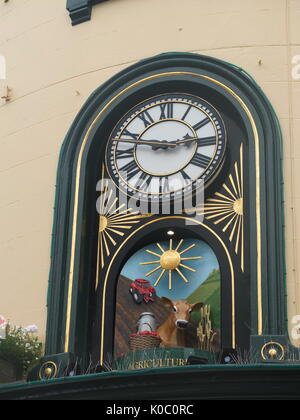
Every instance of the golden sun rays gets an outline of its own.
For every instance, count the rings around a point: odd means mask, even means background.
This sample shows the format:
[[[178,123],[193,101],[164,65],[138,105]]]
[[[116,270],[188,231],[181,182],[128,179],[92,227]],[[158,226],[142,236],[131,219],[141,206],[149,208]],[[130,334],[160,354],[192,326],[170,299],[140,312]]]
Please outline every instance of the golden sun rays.
[[[208,199],[202,208],[197,210],[197,215],[204,215],[207,220],[211,220],[215,225],[219,225],[222,227],[222,231],[230,233],[229,238],[230,242],[233,242],[235,253],[240,256],[241,262],[241,268],[244,272],[244,220],[243,199],[244,195],[243,174],[243,145],[241,145],[240,152],[240,165],[236,161],[234,167],[234,173],[229,175],[229,180],[226,185],[225,182],[222,186],[222,192],[216,192],[213,198]]]
[[[173,240],[170,238],[169,249],[165,250],[158,242],[156,245],[158,249],[156,252],[150,250],[146,250],[147,253],[155,256],[159,258],[153,261],[143,262],[139,265],[155,265],[157,266],[146,274],[147,278],[148,277],[155,273],[160,272],[154,284],[155,288],[163,278],[166,273],[168,277],[168,284],[169,290],[172,290],[173,274],[175,272],[182,278],[185,283],[189,283],[189,281],[182,272],[182,268],[188,270],[192,272],[196,272],[196,270],[184,264],[182,262],[193,260],[198,260],[203,258],[201,257],[184,257],[182,256],[197,245],[193,244],[184,249],[181,248],[185,240],[181,240],[176,247],[177,248],[173,248]]]
[[[132,212],[131,208],[128,209],[125,203],[118,205],[120,199],[113,196],[113,190],[109,188],[109,181],[104,178],[104,169],[102,170],[101,193],[98,203],[99,221],[98,244],[98,252],[97,273],[96,288],[98,287],[99,279],[99,268],[103,269],[105,265],[105,259],[111,255],[111,249],[117,245],[117,241],[124,236],[126,231],[130,230],[135,224],[140,223],[141,219],[146,217],[150,217],[152,214],[141,214],[138,212]]]

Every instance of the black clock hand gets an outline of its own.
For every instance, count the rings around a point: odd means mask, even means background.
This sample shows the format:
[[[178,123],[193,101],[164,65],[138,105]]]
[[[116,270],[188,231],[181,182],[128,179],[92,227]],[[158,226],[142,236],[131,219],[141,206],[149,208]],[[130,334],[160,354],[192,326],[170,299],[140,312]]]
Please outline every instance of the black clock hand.
[[[200,146],[206,146],[215,145],[217,141],[216,136],[204,137],[191,137],[187,134],[183,139],[174,141],[155,140],[153,139],[149,140],[145,140],[139,139],[141,140],[129,139],[122,139],[116,138],[111,140],[113,141],[122,142],[140,145],[152,146],[153,150],[173,148],[183,144],[189,146],[191,143],[196,141]]]
[[[153,145],[152,148],[153,150],[164,149],[173,148],[177,147],[176,141],[165,142],[163,141],[159,141],[157,145]]]

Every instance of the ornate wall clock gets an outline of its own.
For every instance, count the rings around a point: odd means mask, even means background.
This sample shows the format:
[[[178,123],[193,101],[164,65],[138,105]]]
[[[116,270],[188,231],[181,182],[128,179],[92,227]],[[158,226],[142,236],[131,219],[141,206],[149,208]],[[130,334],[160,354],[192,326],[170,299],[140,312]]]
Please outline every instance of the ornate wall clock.
[[[212,58],[191,54],[165,54],[142,61],[116,75],[95,92],[80,112],[68,134],[61,155],[59,166],[52,263],[50,276],[49,311],[46,351],[48,355],[69,352],[85,361],[92,354],[93,360],[102,363],[114,352],[114,323],[116,311],[120,304],[116,298],[119,275],[126,263],[139,250],[151,244],[169,240],[168,232],[172,231],[174,243],[188,238],[204,242],[214,251],[220,271],[221,297],[220,318],[220,348],[250,351],[256,357],[266,356],[267,343],[278,343],[278,348],[286,348],[288,342],[285,322],[284,261],[280,129],[275,115],[267,99],[252,79],[234,66]],[[185,194],[193,195],[204,182],[205,201],[191,213],[187,211],[177,212],[171,207],[167,213],[161,211],[160,205],[143,215],[127,203],[133,197],[141,202],[149,200],[156,202],[170,199],[180,201]],[[95,203],[99,201],[98,181],[101,185],[100,204],[101,214],[97,213]]]
[[[206,182],[211,179],[223,162],[226,148],[226,131],[224,123],[220,114],[212,105],[197,96],[179,93],[170,93],[166,95],[159,95],[141,102],[128,112],[118,123],[114,129],[107,144],[106,159],[107,170],[116,185],[126,193],[133,194],[143,199],[169,198],[172,193],[174,197],[189,192],[201,180]]]

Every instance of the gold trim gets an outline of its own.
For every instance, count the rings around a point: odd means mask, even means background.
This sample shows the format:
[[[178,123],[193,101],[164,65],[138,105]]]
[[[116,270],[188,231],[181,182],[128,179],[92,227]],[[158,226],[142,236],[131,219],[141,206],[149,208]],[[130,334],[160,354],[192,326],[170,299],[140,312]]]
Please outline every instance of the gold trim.
[[[133,88],[147,81],[165,77],[176,76],[191,76],[209,81],[221,87],[232,95],[243,108],[250,122],[253,131],[255,147],[256,181],[256,215],[257,237],[257,285],[258,293],[257,297],[258,305],[258,335],[262,335],[263,316],[262,309],[262,289],[261,266],[261,225],[260,202],[260,161],[259,140],[258,131],[253,117],[249,109],[243,100],[230,88],[221,82],[208,76],[191,72],[179,72],[168,72],[155,74],[139,80],[124,89],[112,98],[101,110],[97,115],[89,127],[85,135],[79,152],[76,171],[73,217],[70,264],[67,301],[65,337],[65,352],[69,352],[70,327],[72,304],[73,280],[75,257],[75,252],[77,228],[79,192],[80,176],[83,153],[89,137],[97,122],[107,109],[119,98]]]
[[[207,220],[211,220],[215,225],[222,224],[223,226],[221,231],[230,233],[229,238],[230,242],[234,242],[234,249],[236,254],[240,256],[240,261],[241,269],[244,273],[244,213],[243,202],[244,198],[243,194],[244,188],[243,165],[243,144],[241,144],[239,153],[240,163],[235,162],[234,167],[234,173],[229,175],[229,179],[228,182],[222,185],[222,193],[219,191],[214,194],[213,198],[209,198],[205,204],[196,210],[198,215],[203,215]]]
[[[39,371],[39,376],[40,380],[48,380],[56,378],[58,373],[58,369],[57,364],[51,361],[47,361],[49,362],[45,362],[41,367]],[[48,369],[51,370],[51,376],[49,372],[48,376],[46,373],[47,367],[48,365]],[[44,375],[45,373],[45,377]]]
[[[98,241],[96,280],[95,288],[97,291],[99,280],[99,271],[104,268],[106,258],[110,256],[111,251],[111,247],[114,247],[118,244],[114,238],[116,236],[123,237],[126,231],[132,229],[133,225],[140,223],[142,218],[146,218],[151,216],[151,214],[141,214],[138,212],[132,212],[131,208],[127,209],[124,204],[118,206],[119,198],[112,198],[112,190],[109,191],[108,186],[108,180],[104,180],[104,163],[102,166],[102,171],[101,190],[99,200],[99,218]]]
[[[265,356],[264,351],[269,347],[274,347],[269,349],[269,354],[271,357],[271,359],[273,358],[272,356],[277,356],[277,350],[274,348],[277,347],[281,350],[281,355],[280,357],[276,357],[277,360],[283,360],[285,355],[285,351],[283,346],[280,343],[271,341],[271,342],[266,343],[261,349],[261,357],[265,360],[269,360],[268,357]],[[270,353],[272,350],[273,354]]]
[[[230,268],[231,274],[231,284],[232,292],[231,296],[232,302],[232,348],[236,348],[235,313],[235,274],[233,264],[231,259],[230,254],[224,242],[209,226],[205,225],[197,220],[190,218],[182,216],[168,216],[152,220],[139,227],[126,238],[112,257],[109,264],[106,274],[104,282],[102,304],[102,323],[101,328],[100,351],[100,364],[103,364],[104,360],[104,337],[105,315],[105,308],[106,292],[107,284],[110,273],[111,268],[117,255],[130,239],[138,232],[145,227],[157,222],[164,220],[176,219],[189,221],[201,226],[206,229],[216,237],[223,247],[227,256]],[[167,270],[163,270],[160,276],[157,280],[155,286],[160,280],[162,276]]]

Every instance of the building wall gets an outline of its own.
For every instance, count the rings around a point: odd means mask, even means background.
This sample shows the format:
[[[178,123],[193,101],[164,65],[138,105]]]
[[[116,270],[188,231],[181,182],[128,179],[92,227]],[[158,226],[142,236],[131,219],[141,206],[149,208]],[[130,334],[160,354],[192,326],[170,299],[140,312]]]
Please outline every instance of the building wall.
[[[38,324],[42,339],[45,331],[47,294],[56,174],[59,152],[65,135],[77,113],[90,94],[100,85],[117,72],[139,60],[159,53],[171,51],[195,52],[219,58],[240,66],[254,77],[270,99],[279,117],[283,132],[284,148],[287,276],[289,318],[300,313],[300,169],[300,81],[292,77],[292,58],[300,54],[300,0],[212,0],[208,2],[194,0],[110,0],[94,7],[91,21],[72,27],[64,0],[10,0],[0,3],[0,55],[5,57],[7,65],[6,80],[0,80],[0,97],[7,84],[11,90],[11,101],[0,100],[0,312],[13,323],[19,325]]]

